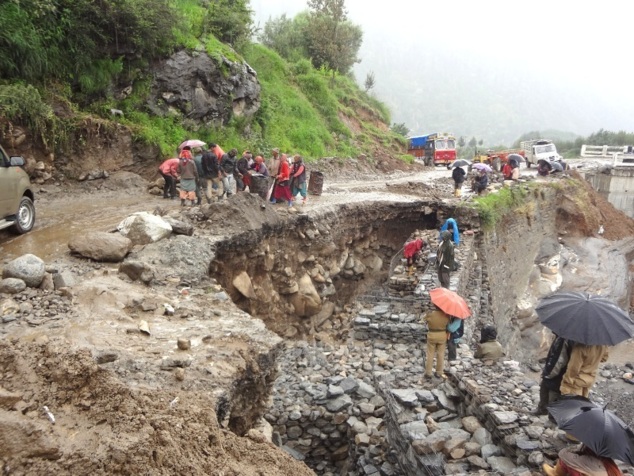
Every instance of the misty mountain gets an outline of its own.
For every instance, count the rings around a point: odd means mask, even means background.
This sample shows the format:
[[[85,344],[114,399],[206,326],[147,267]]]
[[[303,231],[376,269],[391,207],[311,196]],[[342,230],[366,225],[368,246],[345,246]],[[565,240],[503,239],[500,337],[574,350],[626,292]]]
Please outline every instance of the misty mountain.
[[[538,51],[533,58],[508,58],[502,62],[483,55],[476,58],[458,54],[442,45],[423,41],[393,48],[384,39],[371,33],[365,35],[361,55],[363,61],[354,68],[358,83],[362,84],[368,71],[375,72],[376,84],[373,90],[374,95],[390,107],[393,122],[406,124],[412,135],[434,132],[452,132],[457,136],[474,137],[484,140],[486,145],[512,144],[521,134],[534,130],[556,129],[585,136],[601,128],[611,130],[634,129],[632,105],[625,109],[622,105],[597,100],[573,80],[553,82],[553,72],[540,67]]]

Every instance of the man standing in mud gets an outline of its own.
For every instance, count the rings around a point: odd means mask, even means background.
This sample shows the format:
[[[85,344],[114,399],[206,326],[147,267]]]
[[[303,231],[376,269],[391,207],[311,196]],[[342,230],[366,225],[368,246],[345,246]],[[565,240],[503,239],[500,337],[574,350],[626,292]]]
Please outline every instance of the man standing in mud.
[[[454,246],[451,237],[451,231],[446,230],[441,233],[441,238],[442,240],[438,248],[436,262],[438,277],[441,286],[448,289],[450,285],[450,272],[454,270],[455,265],[454,254]]]

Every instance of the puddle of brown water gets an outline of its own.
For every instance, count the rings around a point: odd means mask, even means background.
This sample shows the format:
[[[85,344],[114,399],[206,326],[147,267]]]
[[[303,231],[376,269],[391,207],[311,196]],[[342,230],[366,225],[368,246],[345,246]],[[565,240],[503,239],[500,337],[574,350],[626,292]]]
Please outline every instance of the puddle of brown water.
[[[178,207],[178,200],[166,200],[152,196],[143,196],[114,196],[91,200],[90,197],[83,197],[79,200],[55,200],[51,203],[47,203],[42,200],[36,203],[36,225],[32,231],[24,235],[16,236],[5,230],[0,232],[0,256],[4,259],[11,259],[29,253],[36,255],[45,261],[49,261],[58,256],[68,253],[67,243],[73,235],[90,231],[110,231],[116,228],[120,221],[130,214],[139,211],[152,211],[156,206],[167,207]]]

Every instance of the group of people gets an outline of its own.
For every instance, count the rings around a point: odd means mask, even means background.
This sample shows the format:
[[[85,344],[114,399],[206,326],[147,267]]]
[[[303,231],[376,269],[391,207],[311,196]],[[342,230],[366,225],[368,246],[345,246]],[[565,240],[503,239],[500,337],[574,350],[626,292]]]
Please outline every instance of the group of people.
[[[543,369],[540,386],[540,400],[535,415],[545,415],[549,404],[561,398],[588,397],[596,378],[600,363],[605,362],[608,356],[608,347],[603,345],[588,345],[555,336],[547,355]],[[424,379],[444,378],[445,352],[449,361],[457,359],[457,347],[464,334],[464,320],[450,315],[434,304],[433,309],[422,317],[428,328]],[[612,459],[598,456],[584,444],[576,449],[565,448],[559,452],[559,458],[554,466],[544,464],[542,469],[546,475],[565,476],[603,475],[612,476],[623,475]],[[456,219],[450,218],[445,221],[440,231],[436,260],[439,281],[442,287],[449,287],[449,274],[457,267],[454,256],[454,247],[461,241]],[[492,325],[485,325],[480,332],[480,339],[475,350],[474,357],[483,360],[496,360],[502,358],[505,354],[503,347],[497,340],[497,329]],[[427,245],[420,236],[416,236],[404,245],[404,253],[410,273],[418,256]],[[569,441],[577,441],[568,434]]]
[[[231,196],[235,187],[236,192],[253,191],[254,177],[260,177],[266,180],[265,194],[261,197],[275,203],[285,202],[291,207],[296,196],[301,195],[302,203],[306,203],[307,197],[306,169],[303,159],[300,155],[295,155],[290,165],[286,154],[280,154],[278,149],[273,149],[270,159],[266,164],[261,154],[254,157],[250,150],[245,150],[238,159],[238,150],[234,148],[225,153],[218,144],[210,144],[208,148],[185,146],[179,150],[178,157],[165,160],[159,167],[159,172],[164,180],[163,199],[177,198],[177,184],[180,180],[180,189],[178,193],[182,205],[201,205],[204,194],[208,203]]]
[[[547,415],[547,405],[561,399],[584,397],[588,398],[590,391],[596,380],[599,365],[608,359],[608,346],[602,345],[588,345],[580,343],[555,335],[548,351],[541,377],[539,403],[535,415]],[[558,453],[559,458],[554,466],[544,464],[542,470],[549,476],[603,475],[612,476],[619,476],[623,474],[612,459],[598,456],[584,445],[576,450],[565,448]],[[570,435],[565,435],[570,442],[577,442],[575,438]]]

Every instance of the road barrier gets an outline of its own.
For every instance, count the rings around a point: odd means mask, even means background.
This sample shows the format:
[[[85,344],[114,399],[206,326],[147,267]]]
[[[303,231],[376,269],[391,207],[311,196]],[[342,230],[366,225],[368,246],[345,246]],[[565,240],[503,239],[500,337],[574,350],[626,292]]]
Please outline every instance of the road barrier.
[[[612,158],[614,154],[621,153],[632,153],[633,146],[611,146],[605,145],[601,146],[591,145],[587,145],[583,144],[581,150],[581,157],[588,158]]]

